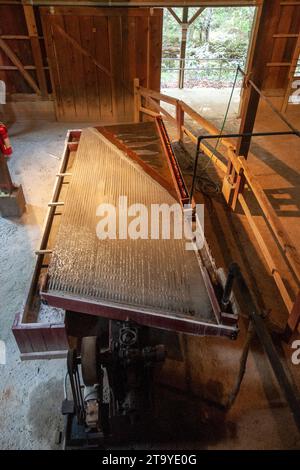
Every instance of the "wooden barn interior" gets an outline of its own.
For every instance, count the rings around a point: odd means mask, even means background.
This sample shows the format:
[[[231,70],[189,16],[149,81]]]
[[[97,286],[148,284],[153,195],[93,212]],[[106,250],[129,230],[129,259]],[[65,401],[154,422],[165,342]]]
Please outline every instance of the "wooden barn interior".
[[[0,0],[0,412],[1,426],[0,449],[113,448],[121,443],[124,449],[294,450],[300,448],[300,39],[300,1],[282,0],[79,0]],[[237,93],[235,80],[219,102],[220,90],[184,90],[187,30],[206,9],[254,7],[246,62],[235,69],[240,85]],[[178,205],[187,223],[202,235],[200,246],[191,238],[192,249],[184,249],[184,240],[102,239],[96,233],[100,216],[99,203],[109,204],[124,196],[133,203]],[[178,86],[176,93],[161,85],[163,66],[163,39],[166,12],[176,21],[180,43]],[[236,95],[236,113],[229,113]],[[202,206],[203,224],[196,209]]]

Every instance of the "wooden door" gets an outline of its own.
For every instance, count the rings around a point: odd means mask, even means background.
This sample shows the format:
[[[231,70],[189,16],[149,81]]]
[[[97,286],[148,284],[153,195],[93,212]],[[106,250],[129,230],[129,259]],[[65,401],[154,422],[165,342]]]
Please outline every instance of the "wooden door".
[[[129,122],[133,120],[133,78],[139,78],[141,85],[159,91],[160,86],[162,36],[162,9],[138,8],[46,7],[40,9],[51,76],[57,119],[63,121]]]

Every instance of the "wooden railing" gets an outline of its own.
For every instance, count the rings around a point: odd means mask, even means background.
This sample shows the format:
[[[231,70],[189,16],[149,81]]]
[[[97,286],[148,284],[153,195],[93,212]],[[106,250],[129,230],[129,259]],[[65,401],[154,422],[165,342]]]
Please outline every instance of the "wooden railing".
[[[293,244],[275,211],[245,158],[236,154],[236,147],[233,141],[225,137],[220,139],[224,149],[222,155],[227,161],[227,166],[219,157],[220,153],[208,147],[205,142],[201,142],[200,148],[224,174],[223,181],[223,195],[229,205],[231,199],[228,193],[232,193],[239,202],[252,230],[256,240],[289,314],[285,332],[287,340],[296,329],[300,332],[300,257],[296,248]],[[220,130],[184,102],[173,97],[139,86],[139,79],[134,79],[134,116],[135,122],[139,122],[143,113],[152,117],[161,116],[172,124],[176,126],[178,141],[183,141],[185,135],[194,143],[197,143],[197,136],[185,126],[185,118],[188,117],[211,135],[220,135]],[[247,189],[251,190],[261,210],[269,230],[268,236],[265,235],[265,231],[261,231],[252,213],[246,197],[239,187],[228,180],[229,169],[232,165],[235,170],[236,174],[245,177]],[[287,269],[291,274],[297,287],[288,289],[283,275],[276,263],[275,258],[269,247],[269,234],[275,239],[278,245],[282,259]],[[171,115],[169,111],[163,108],[162,103],[166,103],[175,107],[175,117]]]

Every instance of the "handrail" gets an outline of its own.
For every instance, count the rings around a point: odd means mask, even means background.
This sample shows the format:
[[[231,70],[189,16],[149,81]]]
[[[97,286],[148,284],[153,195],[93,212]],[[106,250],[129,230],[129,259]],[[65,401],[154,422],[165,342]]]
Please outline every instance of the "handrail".
[[[243,193],[238,191],[237,198],[253,232],[259,247],[278,289],[289,314],[287,329],[291,335],[296,328],[300,331],[300,309],[295,307],[300,294],[300,257],[297,250],[291,241],[286,231],[251,169],[245,158],[236,154],[236,146],[230,138],[222,136],[219,129],[183,101],[156,91],[139,86],[139,81],[135,78],[134,85],[135,107],[135,121],[139,122],[141,113],[145,113],[154,117],[163,114],[163,117],[176,124],[178,141],[183,141],[184,134],[195,144],[200,144],[199,147],[224,174],[223,185],[223,194],[227,196],[226,185],[230,185],[231,189],[237,191],[236,186],[228,181],[227,167],[219,157],[215,149],[209,148],[203,141],[199,142],[200,138],[187,128],[185,124],[185,114],[198,124],[209,133],[209,138],[219,138],[223,145],[227,150],[226,155],[221,154],[227,159],[228,165],[232,165],[238,175],[243,175],[249,188],[255,197],[266,220],[269,231],[275,239],[280,248],[280,252],[286,266],[296,282],[298,291],[290,292],[285,285],[284,278],[269,248],[269,243],[264,234],[259,228]],[[165,102],[174,106],[176,110],[176,119],[162,107],[161,102]],[[142,97],[145,101],[145,106],[142,102]],[[229,198],[226,197],[228,203]]]
[[[179,105],[182,107],[183,111],[187,113],[193,120],[199,124],[207,131],[211,134],[213,135],[220,134],[220,130],[210,122],[203,117],[192,108],[184,102],[183,101],[179,101]],[[225,138],[220,140],[225,147],[234,149],[235,147],[234,143],[230,140]]]
[[[139,85],[139,80],[135,78],[134,83],[135,109],[134,111],[135,117],[135,121],[138,122],[140,113],[143,113],[154,117],[161,114],[167,119],[177,126],[177,130],[178,140],[182,140],[184,134],[188,136],[192,142],[196,142],[197,138],[184,124],[184,115],[187,115],[210,134],[220,134],[220,130],[198,113],[185,102],[165,94],[143,87]],[[226,174],[226,166],[213,149],[209,148],[204,142],[201,146],[201,150]],[[176,110],[176,118],[163,108],[160,103],[157,103],[153,100],[161,101],[174,106]],[[235,145],[234,142],[225,138],[219,141],[228,149],[235,149]],[[142,98],[148,101],[148,108],[142,104]]]

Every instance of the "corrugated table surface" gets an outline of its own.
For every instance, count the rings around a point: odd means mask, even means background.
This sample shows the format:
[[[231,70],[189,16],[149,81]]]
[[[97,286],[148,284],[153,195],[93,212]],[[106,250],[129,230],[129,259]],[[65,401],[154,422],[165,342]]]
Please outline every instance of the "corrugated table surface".
[[[118,207],[119,196],[128,196],[128,206],[134,203],[144,204],[150,210],[151,204],[175,204],[175,199],[161,186],[96,130],[89,128],[82,132],[73,168],[62,217],[49,268],[48,292],[62,298],[86,299],[97,304],[117,306],[126,306],[130,308],[184,315],[189,315],[209,322],[214,320],[210,302],[195,253],[185,249],[185,239],[156,240],[150,239],[109,239],[101,240],[97,237],[96,228],[100,218],[97,214],[97,207],[103,203],[110,203]]]

